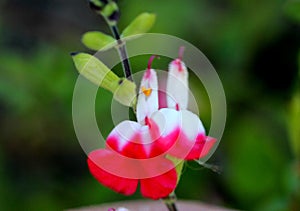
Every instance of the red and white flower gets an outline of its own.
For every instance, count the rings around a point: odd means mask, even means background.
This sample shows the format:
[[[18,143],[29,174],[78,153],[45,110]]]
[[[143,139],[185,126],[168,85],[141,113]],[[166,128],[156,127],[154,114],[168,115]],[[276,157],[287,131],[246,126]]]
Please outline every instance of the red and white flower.
[[[188,160],[198,159],[206,156],[216,141],[214,138],[206,136],[204,128],[198,116],[187,110],[188,102],[188,71],[180,56],[170,63],[166,89],[167,97],[167,104],[168,108],[160,108],[159,104],[157,76],[155,70],[151,69],[151,64],[154,57],[149,60],[148,67],[142,79],[138,96],[136,113],[137,117],[137,122],[131,121],[124,121],[117,125],[109,135],[106,141],[106,148],[93,151],[88,155],[88,164],[91,174],[102,184],[112,189],[117,192],[127,195],[133,194],[136,190],[139,182],[140,184],[141,192],[144,197],[155,199],[164,198],[174,191],[176,187],[178,179],[174,163],[165,156],[170,155],[179,159]]]

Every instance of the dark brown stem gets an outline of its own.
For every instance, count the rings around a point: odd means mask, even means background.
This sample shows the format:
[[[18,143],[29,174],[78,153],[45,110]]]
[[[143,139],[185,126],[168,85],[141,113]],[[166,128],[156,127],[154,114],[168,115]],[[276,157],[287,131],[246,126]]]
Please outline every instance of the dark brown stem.
[[[172,193],[168,196],[169,197],[163,198],[163,200],[169,211],[178,211],[177,206],[176,208],[176,203],[175,203],[177,199],[175,194],[174,192]]]
[[[112,25],[114,26],[110,26],[111,29],[114,36],[117,41],[119,46],[118,48],[119,54],[121,59],[124,72],[126,78],[127,78],[132,81],[133,80],[131,75],[132,75],[131,69],[127,53],[125,42],[122,41],[116,25]]]
[[[167,207],[169,211],[178,211],[176,206],[175,203],[171,203],[173,204],[166,204]]]
[[[97,14],[102,16],[105,20],[109,26],[112,32],[115,39],[117,40],[118,44],[118,52],[122,62],[123,72],[124,70],[125,77],[132,81],[132,74],[130,64],[128,59],[126,47],[120,36],[117,25],[120,16],[120,12],[115,2],[111,0],[88,0],[90,6],[92,10],[94,10]]]

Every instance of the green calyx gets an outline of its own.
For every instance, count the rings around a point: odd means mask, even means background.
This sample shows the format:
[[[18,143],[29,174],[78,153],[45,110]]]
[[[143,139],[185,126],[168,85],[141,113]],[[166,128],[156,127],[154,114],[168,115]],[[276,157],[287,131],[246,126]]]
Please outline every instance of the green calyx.
[[[166,158],[172,161],[176,168],[174,169],[176,169],[177,177],[177,184],[179,183],[183,168],[184,164],[184,160],[174,157],[170,155],[167,155]]]
[[[110,0],[89,0],[89,2],[91,9],[95,11],[98,14],[103,16],[109,25],[116,25],[117,22],[119,18],[119,14],[120,15],[118,6],[114,1]]]
[[[105,6],[101,12],[102,15],[110,20],[112,18],[110,18],[113,14],[117,12],[118,14],[119,10],[118,6],[115,2],[111,1],[110,3]]]

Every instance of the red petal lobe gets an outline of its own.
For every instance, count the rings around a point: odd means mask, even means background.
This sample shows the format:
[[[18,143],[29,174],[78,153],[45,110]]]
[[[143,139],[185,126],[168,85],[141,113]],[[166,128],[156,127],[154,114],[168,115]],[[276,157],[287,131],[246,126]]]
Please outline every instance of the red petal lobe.
[[[96,179],[99,182],[103,185],[119,193],[121,193],[125,195],[129,195],[133,194],[136,190],[137,189],[138,181],[137,179],[132,179],[124,178],[114,174],[112,174],[102,169],[101,166],[104,162],[106,166],[107,165],[118,165],[117,161],[115,161],[115,159],[114,152],[104,149],[99,149],[101,150],[96,150],[90,153],[87,160],[88,166],[91,173]],[[102,164],[101,165],[97,164],[98,162]],[[123,167],[126,168],[126,166]]]
[[[167,172],[158,176],[157,176],[150,178],[145,179],[141,179],[140,184],[141,182],[141,192],[144,197],[150,198],[155,200],[166,197],[167,196],[175,190],[177,183],[177,174],[175,169],[173,168]],[[163,162],[167,165],[173,166],[172,162],[168,160],[166,160]]]

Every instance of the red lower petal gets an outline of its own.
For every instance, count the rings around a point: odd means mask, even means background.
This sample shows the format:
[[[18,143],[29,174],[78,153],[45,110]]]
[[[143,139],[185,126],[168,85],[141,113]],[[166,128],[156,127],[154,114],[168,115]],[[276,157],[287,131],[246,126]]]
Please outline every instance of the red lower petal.
[[[181,133],[179,139],[178,139],[176,144],[172,148],[169,153],[173,156],[186,160],[192,160],[199,159],[207,155],[213,146],[216,142],[216,139],[209,137],[208,137],[203,134],[198,134],[198,135],[195,141],[188,140],[187,136],[185,134]]]
[[[123,121],[114,128],[112,132],[108,136],[106,141],[107,147],[129,158],[144,159],[148,158],[149,151],[151,150],[150,146],[151,142],[151,138],[150,136],[148,127],[132,121]]]
[[[113,174],[109,173],[109,172],[104,170],[101,166],[118,166],[125,162],[120,163],[117,159],[116,161],[115,153],[109,150],[103,149],[99,149],[101,150],[96,150],[90,153],[87,161],[89,169],[91,173],[97,180],[99,182],[105,186],[119,193],[121,193],[125,195],[129,195],[133,194],[136,190],[137,189],[138,181],[137,179],[132,179],[126,178]],[[128,172],[131,169],[125,166],[124,166],[121,168],[127,168]]]
[[[146,159],[150,156],[147,155],[146,149],[147,145],[143,144],[142,143],[142,138],[140,134],[138,133],[136,133],[126,144],[120,152],[120,154],[130,158],[141,159]]]
[[[217,141],[216,139],[212,137],[206,136],[205,144],[204,145],[201,151],[201,153],[199,158],[205,157],[210,151],[216,142]]]
[[[180,132],[180,130],[178,129],[173,129],[175,130],[168,134],[169,135],[159,137],[153,144],[152,150],[151,157],[159,156],[160,155],[167,154],[169,149],[171,149],[174,145],[179,136]]]
[[[154,144],[159,137],[159,133],[158,129],[154,123],[153,122],[151,129],[151,130],[147,131],[148,139],[139,131],[137,131],[130,137],[123,136],[111,135],[107,138],[107,148],[109,148],[117,152],[126,157],[136,159],[145,159],[157,156],[157,155],[161,154],[161,150],[160,152],[155,154],[151,151],[153,151]],[[123,143],[121,148],[120,145],[122,141]],[[121,139],[125,139],[123,140],[121,141]]]
[[[138,131],[127,139],[123,138],[127,136],[110,135],[107,139],[106,143],[108,148],[113,150],[128,158],[141,159],[146,159],[151,158],[165,154],[174,144],[179,137],[180,129],[176,128],[170,133],[163,136],[162,137],[161,132],[156,122],[149,118],[149,129],[148,133],[151,140],[146,141],[146,137],[142,133]],[[122,143],[122,147],[120,147],[120,143]]]
[[[175,169],[174,168],[161,175],[154,177],[140,180],[141,186],[141,192],[144,197],[150,198],[155,200],[158,199],[166,197],[175,190],[177,183],[177,174]],[[169,165],[173,165],[171,161],[167,160],[164,160],[165,164]]]

